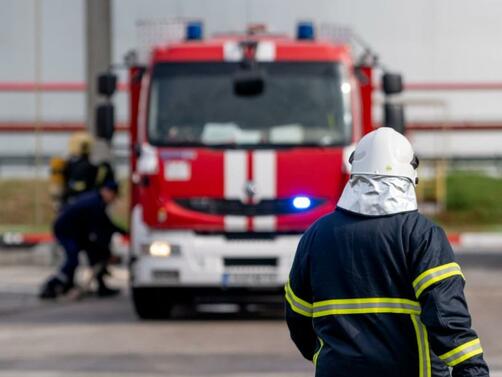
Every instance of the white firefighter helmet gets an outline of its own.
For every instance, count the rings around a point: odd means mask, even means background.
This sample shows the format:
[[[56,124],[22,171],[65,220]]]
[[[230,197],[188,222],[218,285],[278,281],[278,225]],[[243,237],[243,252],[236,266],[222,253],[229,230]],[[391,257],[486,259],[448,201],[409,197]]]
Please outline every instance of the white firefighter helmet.
[[[393,129],[388,127],[381,127],[376,130],[369,133],[360,140],[349,160],[351,164],[351,175],[377,175],[382,176],[405,177],[415,184],[418,182],[417,174],[418,160],[409,141],[404,136]]]

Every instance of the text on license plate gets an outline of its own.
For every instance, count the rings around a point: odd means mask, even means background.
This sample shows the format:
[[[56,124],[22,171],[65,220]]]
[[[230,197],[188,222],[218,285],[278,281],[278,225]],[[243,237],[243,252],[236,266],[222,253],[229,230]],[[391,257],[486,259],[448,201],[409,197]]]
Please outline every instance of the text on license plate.
[[[223,286],[256,286],[273,285],[277,283],[277,273],[224,273],[222,277],[222,282]]]

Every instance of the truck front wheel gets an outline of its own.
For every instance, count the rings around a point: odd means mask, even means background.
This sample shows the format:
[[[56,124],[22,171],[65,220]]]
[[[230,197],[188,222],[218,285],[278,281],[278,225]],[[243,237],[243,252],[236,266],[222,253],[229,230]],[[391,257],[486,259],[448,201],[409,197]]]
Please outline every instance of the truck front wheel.
[[[162,290],[158,290],[154,288],[132,288],[132,299],[135,311],[139,318],[144,319],[166,319],[170,317],[172,313],[173,305],[168,294],[162,294]]]

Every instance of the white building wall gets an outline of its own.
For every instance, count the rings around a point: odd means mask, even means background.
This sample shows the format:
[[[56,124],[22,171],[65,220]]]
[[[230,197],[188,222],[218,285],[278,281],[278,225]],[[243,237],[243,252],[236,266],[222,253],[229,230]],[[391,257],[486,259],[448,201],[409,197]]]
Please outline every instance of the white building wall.
[[[137,19],[181,17],[196,17],[204,20],[207,34],[218,31],[241,30],[249,22],[262,22],[268,24],[270,30],[293,33],[296,21],[309,18],[317,23],[330,22],[348,25],[371,44],[388,66],[404,73],[408,82],[439,81],[502,81],[502,54],[499,41],[501,36],[502,2],[495,0],[424,0],[420,1],[386,0],[373,1],[363,0],[164,0],[114,0],[113,5],[113,55],[116,61],[121,61],[124,53],[135,46],[137,42],[135,24]],[[0,0],[0,81],[34,80],[34,1],[40,1],[43,21],[42,41],[43,51],[42,61],[44,81],[83,81],[85,76],[84,47],[84,0]],[[502,113],[499,103],[502,98],[501,92],[476,93],[471,92],[449,93],[436,92],[432,93],[409,93],[412,98],[438,98],[447,100],[449,116],[454,119],[501,119]],[[84,97],[78,94],[46,94],[44,98],[44,116],[49,119],[83,119]],[[34,114],[34,100],[31,94],[2,94],[0,96],[0,119],[31,119]],[[412,110],[410,118],[429,117],[423,110]],[[123,108],[120,113],[125,116]]]
[[[122,61],[123,55],[137,44],[135,23],[137,19],[183,17],[201,18],[204,22],[206,35],[219,31],[243,30],[246,24],[258,22],[267,24],[271,31],[293,34],[297,20],[311,19],[317,23],[330,22],[348,25],[374,47],[387,67],[403,73],[407,82],[502,82],[502,55],[501,38],[502,2],[497,0],[377,0],[189,0],[113,0],[113,55],[116,62]],[[34,2],[39,1],[42,15],[42,68],[44,81],[83,81],[85,77],[85,0],[4,0],[0,0],[0,81],[34,81],[35,57]],[[502,120],[502,91],[480,92],[462,91],[458,92],[409,92],[405,97],[411,103],[407,119],[440,121],[461,120]],[[43,120],[80,121],[84,120],[85,98],[81,93],[52,93],[43,95]],[[0,93],[0,121],[33,121],[35,114],[34,94]],[[117,97],[119,121],[127,118],[126,95],[122,93]],[[26,147],[26,139],[9,139],[7,150],[22,151],[15,145]],[[65,147],[55,139],[44,140],[47,151]],[[417,105],[425,101],[436,105]]]

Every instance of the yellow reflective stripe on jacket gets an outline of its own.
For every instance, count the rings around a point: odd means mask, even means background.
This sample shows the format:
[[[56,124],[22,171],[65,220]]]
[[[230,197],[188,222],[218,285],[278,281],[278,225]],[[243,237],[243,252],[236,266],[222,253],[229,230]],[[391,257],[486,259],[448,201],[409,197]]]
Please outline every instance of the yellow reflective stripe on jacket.
[[[429,347],[428,334],[426,328],[421,321],[419,315],[411,315],[411,319],[416,333],[418,347],[419,361],[419,377],[431,377],[431,371],[430,352]]]
[[[413,287],[415,292],[417,299],[425,289],[434,284],[440,281],[456,275],[459,275],[463,277],[460,266],[456,263],[450,263],[442,265],[427,270],[419,275],[413,282]]]
[[[319,337],[318,338],[320,342],[320,346],[316,353],[314,355],[312,360],[314,365],[317,366],[317,360],[322,349],[324,345],[324,344],[323,340]]]
[[[341,299],[327,300],[313,303],[313,318],[331,315],[356,314],[386,313],[409,314],[420,314],[421,310],[419,303],[408,299],[392,298],[359,298],[355,299]]]
[[[439,356],[440,359],[445,362],[448,366],[453,367],[475,356],[483,353],[479,338],[475,339],[467,342],[444,354]]]
[[[87,187],[87,185],[85,181],[72,181],[70,185],[71,189],[72,189],[75,191],[84,191]]]
[[[98,186],[104,183],[104,182],[108,169],[106,166],[102,165],[98,167],[98,171],[96,177],[96,185],[98,185]]]
[[[357,314],[386,313],[407,314],[413,314],[417,315],[421,313],[420,303],[408,299],[394,298],[367,298],[345,299],[335,299],[316,302],[312,304],[296,296],[288,282],[285,287],[285,297],[291,308],[295,312],[304,316],[315,318],[330,315]]]
[[[291,288],[289,281],[285,286],[285,297],[290,306],[293,311],[304,316],[308,317],[312,317],[313,305],[310,303],[296,296]]]

